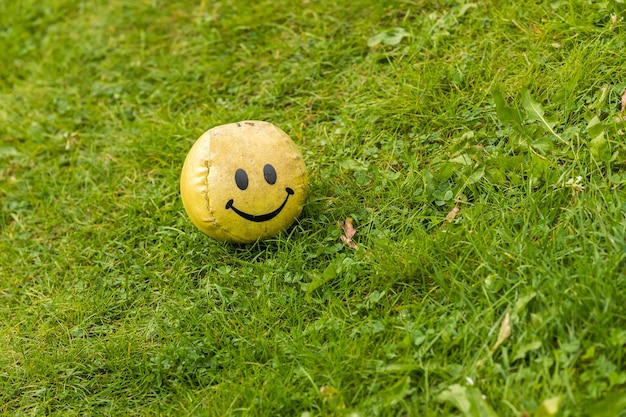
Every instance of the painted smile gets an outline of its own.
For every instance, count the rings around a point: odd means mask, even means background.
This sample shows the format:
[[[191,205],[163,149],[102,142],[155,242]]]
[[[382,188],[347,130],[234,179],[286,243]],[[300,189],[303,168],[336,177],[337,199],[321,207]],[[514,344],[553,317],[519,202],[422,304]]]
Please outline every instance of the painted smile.
[[[275,210],[269,213],[259,215],[249,214],[238,209],[233,205],[233,199],[230,199],[226,204],[226,210],[231,209],[237,214],[241,217],[247,220],[255,222],[264,222],[272,219],[278,215],[282,210],[285,206],[288,200],[289,196],[294,194],[294,192],[291,188],[287,187],[286,189],[287,195],[285,199],[281,205]]]

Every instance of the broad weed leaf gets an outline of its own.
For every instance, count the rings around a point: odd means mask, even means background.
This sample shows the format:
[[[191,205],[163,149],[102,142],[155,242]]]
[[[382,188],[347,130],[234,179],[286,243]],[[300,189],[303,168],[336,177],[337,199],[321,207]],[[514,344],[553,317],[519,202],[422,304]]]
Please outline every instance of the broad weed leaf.
[[[591,154],[596,160],[607,161],[610,159],[611,155],[610,147],[605,134],[608,126],[600,120],[598,116],[594,116],[588,124],[587,127],[587,131],[592,140],[589,143],[589,149]]]
[[[501,123],[506,124],[510,123],[516,125],[521,125],[522,120],[519,112],[517,109],[507,106],[506,101],[502,93],[498,88],[492,92],[492,94],[496,107],[496,112],[499,119]]]
[[[399,44],[404,38],[411,35],[404,29],[400,27],[395,27],[390,29],[383,31],[373,36],[368,39],[367,44],[370,48],[374,47],[382,43],[383,44],[391,46],[395,46]]]
[[[467,388],[457,384],[455,384],[450,386],[438,395],[438,400],[442,402],[448,402],[458,409],[464,417],[498,417],[495,412],[487,402],[480,391],[473,387]]]
[[[0,159],[14,157],[14,156],[18,156],[20,153],[14,147],[10,146],[2,146],[4,147],[0,147]]]
[[[516,348],[515,354],[513,357],[512,361],[523,359],[526,357],[527,353],[538,349],[542,347],[542,342],[537,340],[526,344],[521,346],[517,349]]]
[[[532,143],[532,147],[536,150],[545,155],[546,154],[553,149],[554,145],[553,141],[551,140],[547,137],[542,137],[537,139]]]
[[[452,159],[451,158],[449,162],[456,163],[465,166],[471,166],[475,163],[474,162],[469,155],[465,154],[462,154]]]
[[[467,177],[466,181],[466,185],[470,185],[478,182],[479,181],[484,177],[485,173],[485,165],[481,165],[474,170],[473,170],[471,174]]]
[[[554,123],[548,120],[543,109],[540,104],[532,98],[528,89],[524,88],[522,92],[522,105],[526,111],[529,120],[539,121],[542,127],[562,142],[566,142],[554,131]]]
[[[522,92],[522,104],[528,115],[531,120],[541,121],[545,120],[544,114],[545,113],[540,104],[532,98],[528,89],[524,88]]]
[[[621,392],[612,392],[608,394],[600,401],[593,405],[587,410],[587,414],[593,417],[608,417],[619,416],[626,408],[626,394],[622,389]]]
[[[463,5],[456,11],[456,16],[459,17],[460,17],[464,16],[469,9],[478,7],[477,3],[467,3]]]
[[[392,405],[396,404],[400,401],[409,393],[411,380],[409,376],[401,379],[396,383],[390,387],[380,393],[382,400],[385,405]]]
[[[392,46],[398,45],[404,38],[409,36],[408,32],[402,28],[394,28],[387,32],[387,36],[383,39],[383,43]]]
[[[455,384],[450,386],[445,390],[438,395],[438,400],[442,402],[448,402],[450,403],[465,415],[470,415],[469,413],[471,406],[468,397],[467,388],[457,384]]]
[[[589,144],[590,152],[593,157],[597,160],[606,162],[610,161],[612,155],[609,143],[606,138],[602,135],[591,140]]]

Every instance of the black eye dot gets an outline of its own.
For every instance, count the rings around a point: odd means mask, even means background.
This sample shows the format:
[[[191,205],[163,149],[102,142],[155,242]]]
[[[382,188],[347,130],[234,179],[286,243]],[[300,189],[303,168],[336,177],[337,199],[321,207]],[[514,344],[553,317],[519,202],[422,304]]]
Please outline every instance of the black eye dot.
[[[264,177],[267,183],[272,185],[276,183],[277,177],[276,171],[274,167],[270,164],[266,164],[263,168]]]
[[[247,174],[242,168],[236,170],[235,175],[235,181],[239,189],[243,190],[247,189],[248,185],[248,178]]]

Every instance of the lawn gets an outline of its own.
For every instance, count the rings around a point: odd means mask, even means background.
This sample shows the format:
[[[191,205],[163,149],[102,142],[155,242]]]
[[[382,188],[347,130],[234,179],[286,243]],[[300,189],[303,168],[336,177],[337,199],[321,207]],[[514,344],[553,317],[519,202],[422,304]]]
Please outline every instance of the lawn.
[[[488,1],[430,0],[259,0],[185,1],[137,0],[0,0],[0,414],[10,416],[157,416],[517,416],[626,416],[626,3],[622,0]],[[195,228],[183,209],[178,184],[183,161],[195,140],[210,127],[242,120],[267,120],[285,130],[300,148],[309,171],[309,196],[296,225],[273,238],[245,246],[213,241]],[[353,218],[355,247],[344,243],[340,226]]]

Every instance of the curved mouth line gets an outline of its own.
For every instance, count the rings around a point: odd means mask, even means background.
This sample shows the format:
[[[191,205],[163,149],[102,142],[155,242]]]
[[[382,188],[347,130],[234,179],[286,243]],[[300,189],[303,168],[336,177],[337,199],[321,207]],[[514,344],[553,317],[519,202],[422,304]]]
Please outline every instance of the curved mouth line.
[[[289,196],[294,194],[294,192],[291,188],[287,187],[286,189],[287,195],[285,199],[281,205],[275,210],[269,213],[258,215],[250,214],[242,211],[236,208],[233,204],[233,199],[230,199],[226,204],[226,210],[231,209],[237,214],[241,217],[247,220],[255,222],[264,222],[272,219],[278,215],[282,210],[285,206],[288,200]]]

